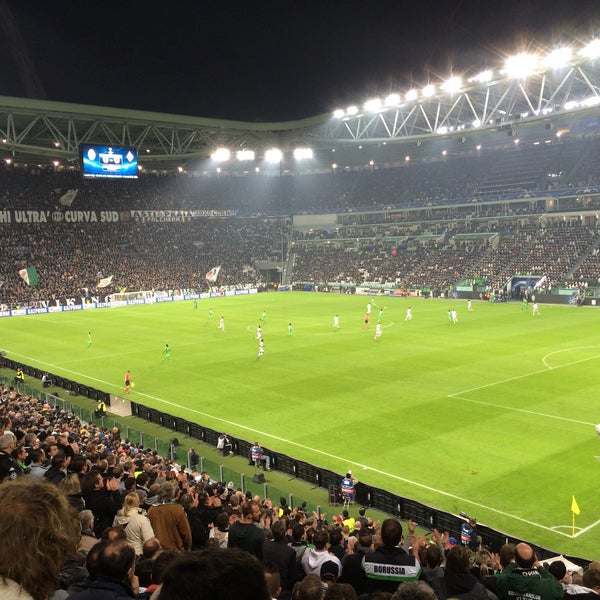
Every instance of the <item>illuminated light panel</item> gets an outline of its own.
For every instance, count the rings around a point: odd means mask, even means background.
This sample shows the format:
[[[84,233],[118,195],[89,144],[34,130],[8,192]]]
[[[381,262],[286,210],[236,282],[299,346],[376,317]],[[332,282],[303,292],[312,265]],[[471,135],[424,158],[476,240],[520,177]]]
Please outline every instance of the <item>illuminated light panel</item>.
[[[442,90],[448,93],[455,93],[459,92],[462,86],[462,81],[460,77],[454,77],[450,78],[444,82],[441,86]]]
[[[475,82],[480,83],[486,83],[492,81],[493,77],[493,71],[488,69],[483,71],[472,77],[468,79],[468,82],[473,83]]]
[[[272,148],[272,149],[267,150],[265,154],[265,160],[270,163],[276,163],[281,161],[283,157],[282,151],[276,148]]]
[[[336,109],[333,113],[334,118],[340,119],[344,117],[345,115],[345,111],[342,109]]]
[[[581,49],[578,53],[582,57],[590,59],[595,59],[600,57],[600,39],[597,38],[592,40]]]
[[[563,47],[561,48],[557,48],[552,51],[543,59],[542,63],[548,68],[555,69],[563,68],[569,65],[572,60],[573,52],[571,48],[567,47]]]
[[[211,159],[216,162],[221,162],[229,160],[230,156],[230,151],[226,148],[218,148],[218,149],[214,151],[211,155]]]
[[[312,159],[314,155],[313,150],[310,148],[296,148],[293,152],[294,158],[298,160],[308,159]]]
[[[414,101],[418,99],[418,91],[415,89],[410,89],[405,95],[406,100],[409,101]]]
[[[381,110],[383,104],[381,99],[379,98],[375,98],[369,100],[364,103],[364,107],[365,111],[375,112],[376,111]]]
[[[401,99],[399,94],[393,93],[394,94],[390,94],[385,98],[384,102],[385,106],[396,106],[400,104]]]
[[[421,92],[423,97],[428,98],[428,97],[432,97],[435,93],[435,86],[432,84],[426,85],[428,86],[423,87]]]
[[[538,62],[537,57],[530,54],[522,53],[507,59],[504,72],[508,77],[516,79],[524,79],[531,75],[535,72]]]
[[[255,152],[251,150],[240,150],[236,152],[236,156],[237,160],[242,161],[250,161],[255,159]]]
[[[352,116],[358,114],[358,107],[354,105],[350,106],[346,109],[346,114],[350,116]]]
[[[600,97],[596,96],[592,96],[592,97],[587,98],[581,102],[582,105],[586,107],[596,106],[596,105],[600,104]]]

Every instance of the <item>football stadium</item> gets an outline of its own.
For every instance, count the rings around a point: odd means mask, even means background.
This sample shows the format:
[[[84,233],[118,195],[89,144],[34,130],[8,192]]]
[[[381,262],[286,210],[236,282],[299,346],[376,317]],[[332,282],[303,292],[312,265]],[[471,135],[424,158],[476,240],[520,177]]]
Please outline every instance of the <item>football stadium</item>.
[[[600,528],[594,476],[600,472],[597,394],[600,353],[600,39],[584,44],[511,58],[497,68],[406,89],[291,123],[247,123],[0,96],[0,168],[1,210],[0,332],[3,428],[45,440],[67,434],[76,454],[130,463],[147,448],[137,431],[161,431],[168,477],[194,478],[189,449],[194,447],[222,495],[230,478],[259,494],[305,499],[311,512],[357,512],[360,507],[416,524],[429,537],[436,529],[460,541],[462,526],[475,518],[481,545],[496,553],[504,543],[528,542],[543,559],[563,555],[582,567],[597,556]],[[225,431],[232,445],[217,456],[216,445]],[[349,503],[340,485],[349,473],[353,488]],[[113,424],[130,439],[110,439]],[[107,410],[92,414],[100,402]]]

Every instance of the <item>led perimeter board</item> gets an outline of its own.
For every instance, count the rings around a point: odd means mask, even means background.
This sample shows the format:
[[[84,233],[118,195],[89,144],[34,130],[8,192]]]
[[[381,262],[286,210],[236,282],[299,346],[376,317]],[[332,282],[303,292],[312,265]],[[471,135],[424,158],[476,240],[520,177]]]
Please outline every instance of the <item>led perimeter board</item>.
[[[130,147],[124,147],[104,145],[87,144],[83,144],[81,150],[82,157],[83,175],[86,178],[138,178],[138,170],[137,149]]]

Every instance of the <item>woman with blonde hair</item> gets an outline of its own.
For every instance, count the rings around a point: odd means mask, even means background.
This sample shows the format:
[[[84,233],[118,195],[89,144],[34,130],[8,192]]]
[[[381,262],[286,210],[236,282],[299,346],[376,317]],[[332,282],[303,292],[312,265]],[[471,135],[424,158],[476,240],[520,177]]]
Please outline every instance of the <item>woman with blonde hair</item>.
[[[113,522],[113,526],[120,526],[124,527],[127,539],[133,546],[137,556],[143,555],[143,546],[145,542],[155,537],[151,523],[146,514],[146,511],[140,508],[140,500],[137,492],[132,492],[125,497],[122,509],[117,512]]]
[[[59,580],[59,574],[67,556],[75,551],[81,530],[75,511],[70,507],[66,498],[54,484],[42,483],[23,477],[13,481],[4,482],[0,487],[0,540],[0,597],[24,600],[47,600],[54,592]]]

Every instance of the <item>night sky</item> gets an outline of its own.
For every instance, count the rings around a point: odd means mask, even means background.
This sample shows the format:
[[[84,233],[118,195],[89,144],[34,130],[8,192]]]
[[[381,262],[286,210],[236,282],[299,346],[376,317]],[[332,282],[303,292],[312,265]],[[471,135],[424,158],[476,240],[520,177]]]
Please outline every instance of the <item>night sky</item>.
[[[224,1],[86,0],[0,0],[0,95],[37,98],[244,121],[284,121],[314,116],[377,96],[448,77],[451,67],[458,71],[467,66],[497,65],[505,54],[559,42],[584,42],[600,31],[600,0],[522,0],[496,3],[485,0],[354,1],[348,0],[233,2]]]

